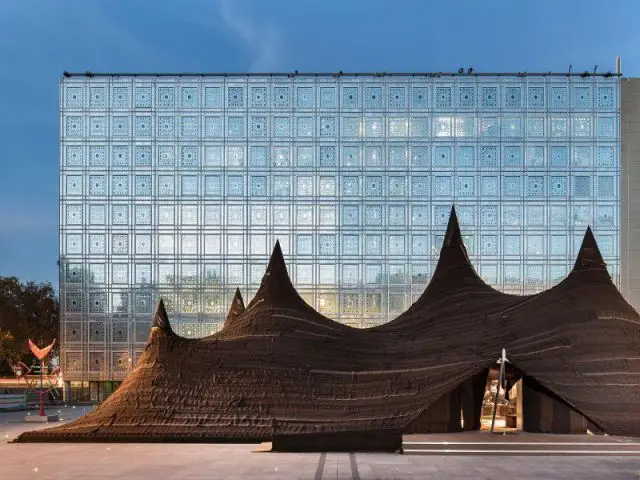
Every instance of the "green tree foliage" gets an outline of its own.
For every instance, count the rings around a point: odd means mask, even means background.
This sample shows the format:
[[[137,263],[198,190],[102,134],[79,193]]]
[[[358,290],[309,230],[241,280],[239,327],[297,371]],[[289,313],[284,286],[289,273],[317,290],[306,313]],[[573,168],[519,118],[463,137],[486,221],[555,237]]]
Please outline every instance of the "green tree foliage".
[[[20,282],[16,277],[0,277],[0,375],[12,375],[11,366],[22,360],[26,365],[31,365],[33,358],[28,346],[28,339],[31,338],[40,348],[48,345],[58,336],[59,316],[59,304],[53,288],[49,283]],[[54,348],[53,356],[57,353]]]

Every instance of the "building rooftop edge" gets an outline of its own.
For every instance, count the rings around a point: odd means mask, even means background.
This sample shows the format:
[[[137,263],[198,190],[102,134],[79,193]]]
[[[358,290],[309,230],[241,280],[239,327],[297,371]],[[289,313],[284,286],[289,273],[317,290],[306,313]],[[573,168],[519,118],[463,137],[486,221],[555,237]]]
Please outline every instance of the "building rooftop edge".
[[[474,72],[347,72],[291,72],[287,73],[281,72],[254,73],[246,72],[235,73],[229,72],[178,72],[174,73],[164,72],[149,73],[145,72],[119,72],[115,73],[103,72],[69,72],[65,71],[62,76],[66,78],[75,77],[203,77],[285,77],[291,78],[298,77],[331,77],[335,78],[342,77],[424,77],[432,78],[445,77],[574,77],[580,77],[584,78],[591,77],[622,77],[623,73],[603,72],[605,73],[581,72]]]

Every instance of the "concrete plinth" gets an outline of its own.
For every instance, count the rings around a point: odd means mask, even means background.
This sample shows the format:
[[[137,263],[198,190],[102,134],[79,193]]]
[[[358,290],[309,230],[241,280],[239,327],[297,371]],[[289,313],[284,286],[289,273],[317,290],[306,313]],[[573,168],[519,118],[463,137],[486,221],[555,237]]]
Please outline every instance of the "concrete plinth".
[[[58,421],[60,416],[56,415],[46,415],[42,416],[38,415],[26,415],[24,418],[25,422],[47,422]]]

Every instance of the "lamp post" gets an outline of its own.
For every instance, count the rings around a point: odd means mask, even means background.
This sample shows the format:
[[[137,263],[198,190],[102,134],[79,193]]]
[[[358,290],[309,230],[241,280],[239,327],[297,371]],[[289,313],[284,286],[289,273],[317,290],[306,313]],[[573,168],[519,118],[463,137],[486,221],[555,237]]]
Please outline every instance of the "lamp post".
[[[501,357],[496,361],[500,366],[498,382],[494,407],[491,426],[491,433],[494,433],[494,429],[497,410],[499,400],[500,396],[501,386],[503,381],[505,370],[505,364],[509,361],[506,356],[506,351],[503,347],[501,354]]]
[[[43,400],[44,389],[43,382],[44,358],[40,358],[40,381],[39,400],[40,404],[39,409],[39,415],[41,416],[45,416]]]

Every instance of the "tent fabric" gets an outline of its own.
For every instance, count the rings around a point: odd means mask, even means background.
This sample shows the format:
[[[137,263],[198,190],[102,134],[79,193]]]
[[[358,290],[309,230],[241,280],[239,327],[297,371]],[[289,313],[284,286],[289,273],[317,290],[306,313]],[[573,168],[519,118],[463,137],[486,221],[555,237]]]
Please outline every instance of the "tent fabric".
[[[587,229],[574,268],[562,282],[539,294],[523,296],[505,294],[487,285],[475,272],[465,249],[454,208],[452,210],[438,264],[424,293],[407,311],[386,324],[367,329],[352,328],[325,317],[303,301],[290,280],[279,243],[275,246],[259,290],[246,308],[238,290],[221,331],[203,339],[185,339],[173,332],[162,300],[159,304],[144,353],[120,388],[92,412],[62,426],[22,434],[17,441],[252,441],[292,435],[332,435],[403,430],[441,397],[495,363],[504,347],[514,367],[530,376],[608,434],[640,436],[640,316],[624,299],[611,280],[591,229]]]

